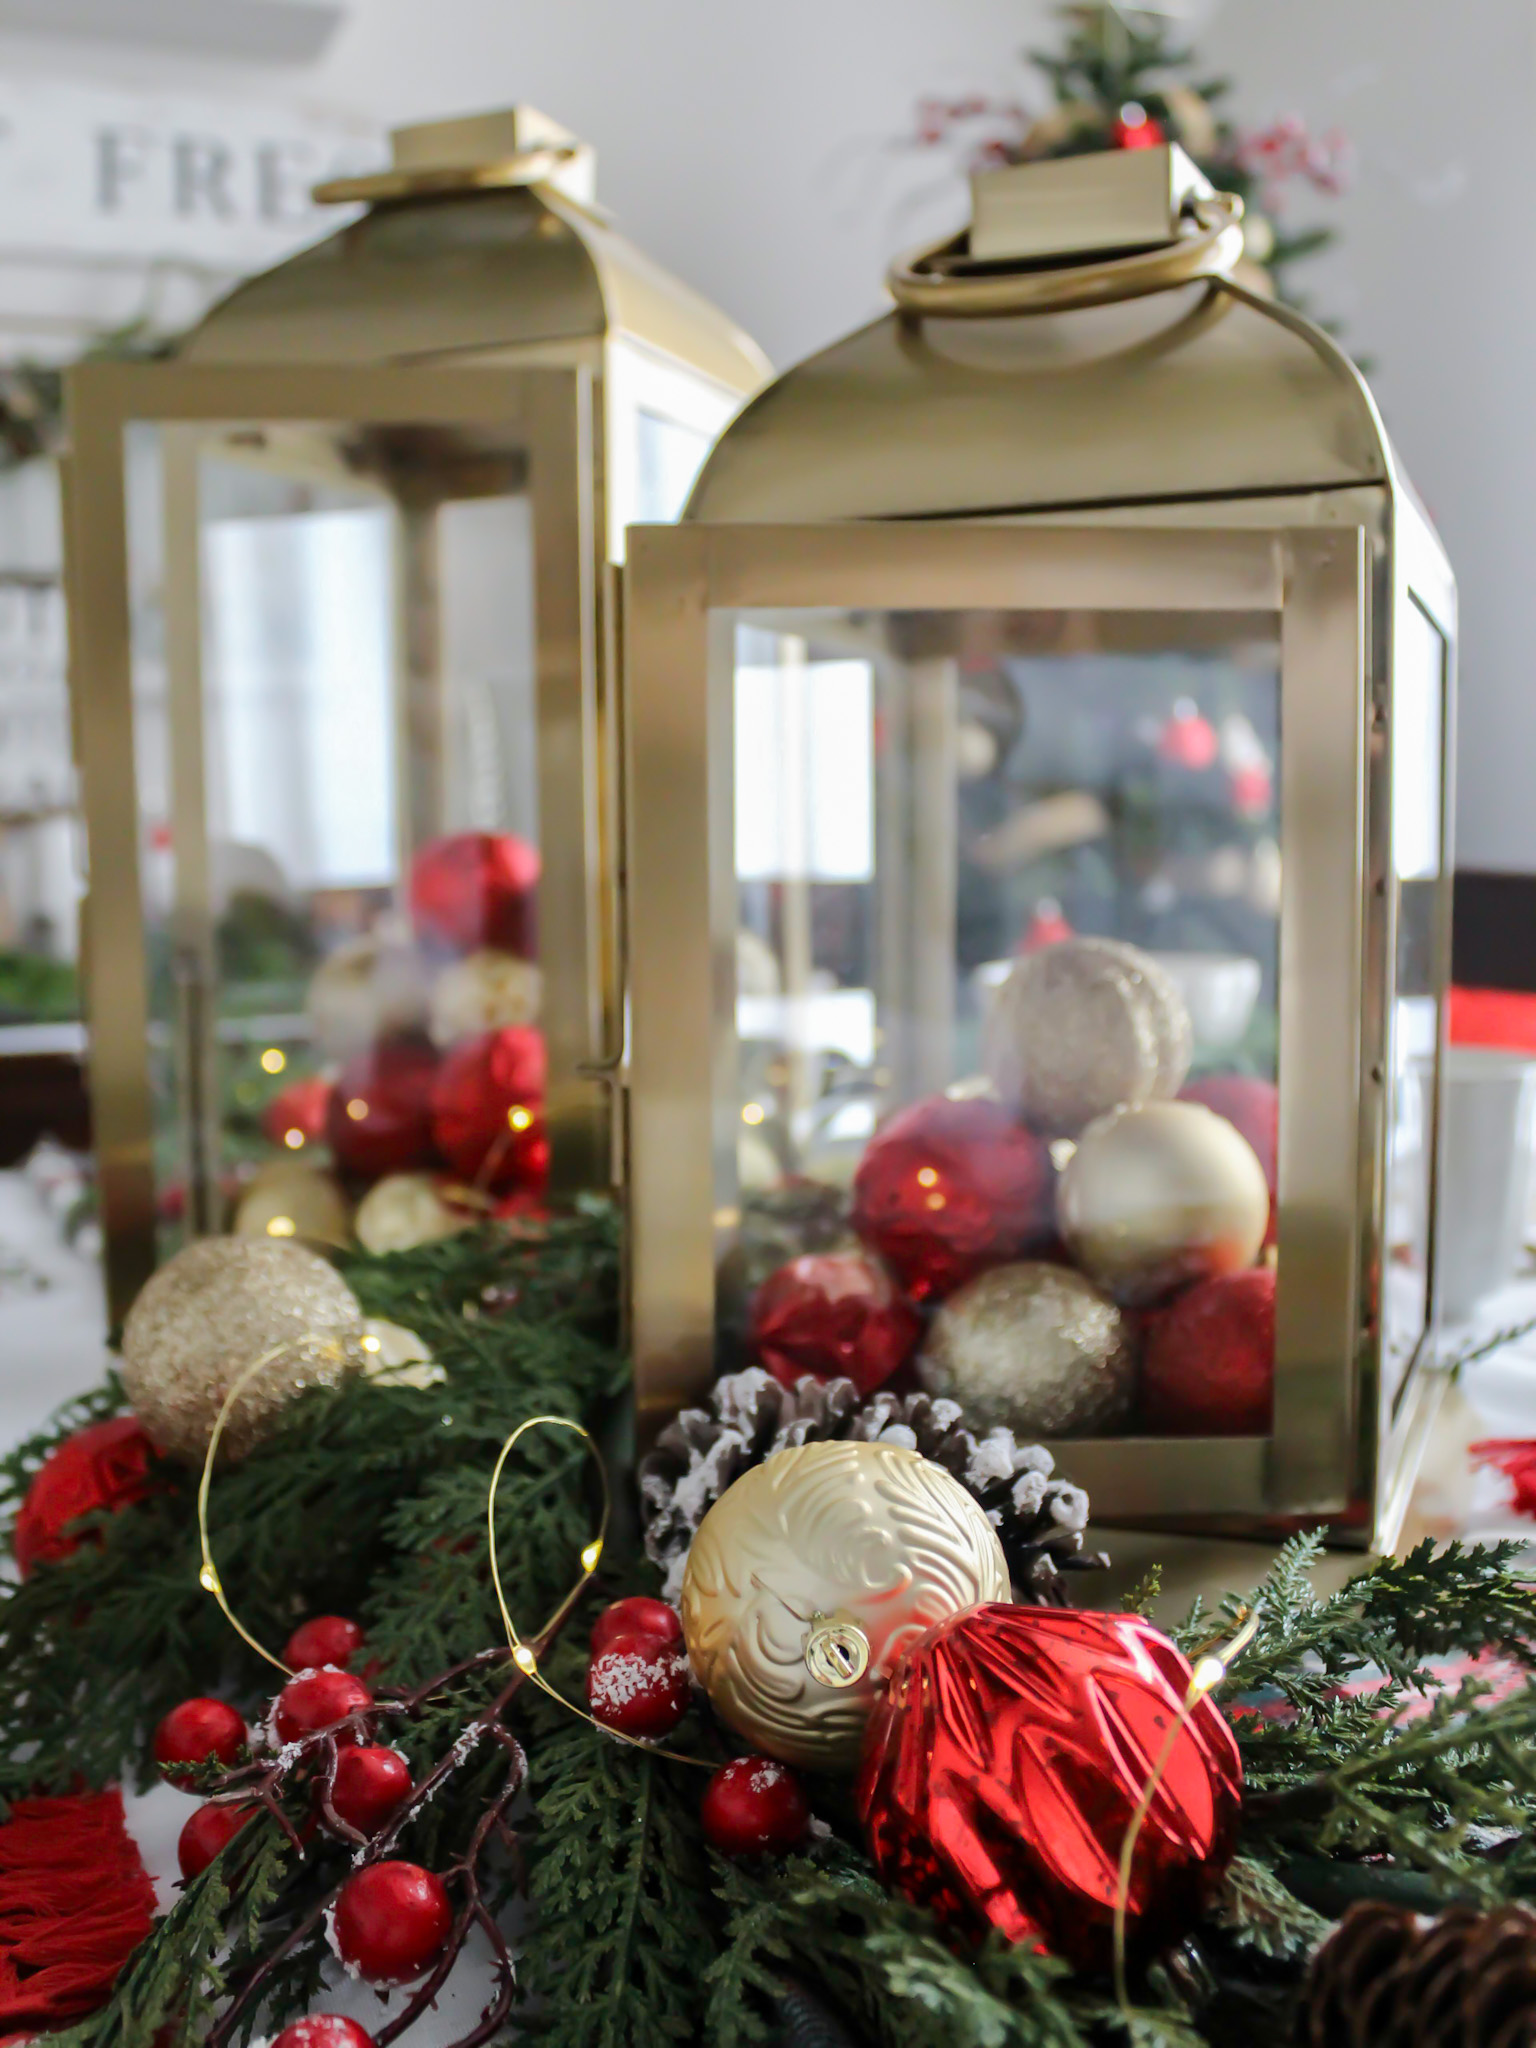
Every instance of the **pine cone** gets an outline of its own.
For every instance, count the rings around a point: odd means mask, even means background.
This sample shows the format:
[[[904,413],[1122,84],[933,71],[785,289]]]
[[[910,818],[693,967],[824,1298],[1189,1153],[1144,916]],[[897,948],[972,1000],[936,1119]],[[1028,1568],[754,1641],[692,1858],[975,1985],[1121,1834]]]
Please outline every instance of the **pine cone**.
[[[1380,1900],[1354,1903],[1313,1958],[1301,2001],[1298,2035],[1301,2048],[1531,2048],[1536,2042],[1536,1912],[1517,1904],[1482,1913],[1471,1907],[1453,1908],[1430,1920]]]
[[[692,1537],[710,1507],[739,1475],[780,1448],[820,1440],[885,1441],[914,1449],[944,1466],[983,1505],[999,1534],[1019,1599],[1034,1605],[1066,1604],[1060,1585],[1061,1572],[1098,1566],[1104,1559],[1080,1555],[1090,1506],[1082,1490],[1054,1476],[1052,1455],[1039,1446],[1022,1445],[1007,1428],[995,1428],[979,1439],[965,1427],[959,1404],[922,1393],[901,1397],[882,1391],[861,1402],[852,1381],[802,1378],[789,1390],[759,1367],[723,1377],[710,1391],[707,1406],[684,1411],[660,1436],[638,1471],[647,1555],[667,1573],[667,1598],[675,1597]]]

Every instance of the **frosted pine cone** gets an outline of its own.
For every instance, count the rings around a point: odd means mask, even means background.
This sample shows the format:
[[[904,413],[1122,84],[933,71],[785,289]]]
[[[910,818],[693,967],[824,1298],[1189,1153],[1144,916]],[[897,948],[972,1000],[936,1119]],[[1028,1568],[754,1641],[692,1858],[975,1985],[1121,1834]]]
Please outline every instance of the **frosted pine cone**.
[[[885,1441],[914,1449],[945,1467],[983,1506],[998,1532],[1019,1599],[1032,1605],[1066,1604],[1059,1580],[1061,1572],[1098,1566],[1104,1559],[1081,1554],[1090,1505],[1082,1490],[1053,1475],[1053,1458],[1042,1447],[1021,1444],[1007,1428],[997,1427],[979,1437],[966,1427],[958,1403],[920,1393],[903,1397],[880,1391],[862,1403],[851,1381],[802,1378],[789,1390],[760,1368],[752,1367],[718,1380],[703,1407],[686,1410],[665,1430],[639,1468],[647,1555],[667,1574],[666,1597],[675,1598],[690,1543],[706,1512],[738,1476],[779,1449],[818,1440]]]

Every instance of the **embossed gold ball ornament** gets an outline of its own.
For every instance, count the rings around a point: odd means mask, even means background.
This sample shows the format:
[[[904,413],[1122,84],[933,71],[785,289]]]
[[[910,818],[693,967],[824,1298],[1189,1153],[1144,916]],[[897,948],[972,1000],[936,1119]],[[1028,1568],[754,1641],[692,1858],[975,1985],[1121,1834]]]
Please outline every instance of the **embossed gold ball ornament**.
[[[1057,1216],[1060,1232],[1075,1260],[1102,1290],[1122,1305],[1145,1306],[1196,1280],[1241,1270],[1254,1264],[1266,1234],[1270,1199],[1264,1170],[1253,1149],[1231,1123],[1198,1103],[1168,1100],[1121,1111],[1095,1122],[1083,1133],[1057,1184]]]
[[[1174,1096],[1188,1075],[1193,1039],[1188,1009],[1178,988],[1154,958],[1130,944],[1109,939],[1073,937],[1045,947],[1017,961],[990,1000],[984,1031],[984,1066],[1000,1097],[1037,1130],[1056,1136],[1074,1136],[1092,1120],[1116,1108]]]
[[[364,1249],[375,1255],[410,1250],[461,1232],[479,1220],[473,1208],[447,1200],[441,1176],[423,1172],[389,1174],[366,1193],[359,1204],[355,1220],[356,1234]]]
[[[204,1458],[221,1405],[240,1374],[274,1349],[277,1355],[251,1378],[231,1407],[222,1444],[231,1460],[240,1458],[275,1427],[288,1403],[308,1387],[333,1384],[364,1361],[362,1311],[356,1297],[326,1260],[292,1241],[231,1236],[198,1240],[183,1248],[146,1283],[125,1320],[122,1347],[122,1377],[133,1409],[161,1451],[194,1462]]]
[[[1005,1426],[1024,1436],[1084,1436],[1113,1432],[1129,1419],[1137,1389],[1135,1357],[1120,1310],[1079,1272],[1050,1263],[1025,1261],[990,1269],[965,1285],[941,1305],[918,1363],[920,1383],[931,1393],[958,1401],[969,1426],[978,1429]]]
[[[891,1664],[904,1647],[942,1620],[979,1603],[1010,1598],[1009,1578],[999,1538],[980,1506],[943,1468],[909,1449],[876,1442],[820,1441],[781,1450],[740,1477],[707,1513],[690,1548],[681,1593],[683,1629],[693,1669],[717,1714],[765,1756],[807,1768],[838,1771],[856,1766],[866,1722]]]

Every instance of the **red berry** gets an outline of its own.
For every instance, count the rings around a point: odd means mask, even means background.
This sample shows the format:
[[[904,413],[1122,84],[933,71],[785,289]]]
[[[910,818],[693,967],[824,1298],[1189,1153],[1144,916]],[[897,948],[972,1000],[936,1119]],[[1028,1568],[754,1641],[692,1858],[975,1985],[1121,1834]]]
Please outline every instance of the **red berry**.
[[[190,1881],[204,1870],[228,1843],[259,1812],[255,1804],[211,1803],[199,1805],[182,1828],[177,1845],[178,1862],[183,1879]]]
[[[410,1793],[413,1782],[409,1766],[395,1750],[379,1745],[366,1745],[344,1749],[337,1760],[330,1803],[338,1817],[363,1834],[372,1836],[394,1816]]]
[[[307,1672],[289,1681],[277,1697],[273,1718],[275,1733],[283,1744],[295,1742],[329,1728],[354,1713],[367,1709],[373,1702],[372,1692],[361,1680],[345,1672],[324,1669]],[[363,1739],[355,1728],[339,1733],[337,1741],[356,1744]]]
[[[374,2037],[351,2018],[333,2014],[317,2014],[303,2017],[284,2028],[272,2044],[272,2048],[376,2048]]]
[[[784,1855],[798,1846],[805,1837],[811,1817],[810,1805],[798,1776],[782,1764],[760,1756],[750,1756],[730,1762],[712,1776],[701,1805],[701,1821],[706,1838],[716,1850],[727,1856]]]
[[[202,1697],[185,1700],[163,1717],[154,1734],[153,1749],[157,1763],[169,1775],[174,1776],[213,1759],[227,1768],[233,1767],[249,1739],[245,1721],[234,1708],[220,1699]]]
[[[1141,1377],[1142,1421],[1149,1430],[1180,1435],[1265,1435],[1271,1427],[1275,1350],[1275,1273],[1268,1268],[1257,1268],[1200,1281],[1149,1320]]]
[[[673,1647],[650,1636],[631,1634],[615,1637],[591,1660],[587,1680],[588,1705],[594,1718],[604,1726],[636,1739],[657,1739],[671,1732],[683,1720],[691,1702],[688,1660]]]
[[[437,1875],[409,1862],[390,1860],[363,1867],[347,1880],[336,1900],[333,1935],[343,1963],[374,1985],[401,1985],[417,1979],[441,1957],[451,1933],[452,1913],[446,1887]]]
[[[644,1596],[631,1596],[611,1603],[598,1617],[591,1634],[591,1654],[595,1657],[610,1646],[615,1639],[624,1635],[636,1635],[681,1650],[683,1643],[681,1622],[675,1610],[664,1601]]]
[[[290,1637],[283,1653],[283,1661],[296,1672],[319,1669],[326,1666],[345,1668],[365,1642],[364,1632],[356,1622],[341,1616],[323,1615],[314,1617],[300,1625]]]

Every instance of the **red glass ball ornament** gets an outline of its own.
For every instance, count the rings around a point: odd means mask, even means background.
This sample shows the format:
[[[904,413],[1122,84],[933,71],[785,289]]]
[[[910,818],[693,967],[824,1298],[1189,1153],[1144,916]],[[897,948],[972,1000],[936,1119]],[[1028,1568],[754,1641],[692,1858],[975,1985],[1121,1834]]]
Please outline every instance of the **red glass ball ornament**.
[[[345,1883],[335,1902],[333,1929],[336,1946],[343,1962],[374,1986],[393,1986],[413,1982],[441,1958],[452,1929],[452,1911],[446,1887],[437,1875],[407,1861],[387,1860],[361,1868]]]
[[[183,1879],[189,1881],[202,1872],[234,1837],[260,1811],[255,1804],[211,1803],[200,1805],[192,1814],[180,1832],[177,1847],[178,1864]]]
[[[810,1825],[811,1809],[803,1787],[795,1773],[779,1762],[756,1755],[731,1761],[711,1777],[701,1805],[701,1822],[706,1839],[719,1853],[733,1857],[788,1854],[801,1844]]]
[[[172,1776],[212,1760],[232,1769],[249,1739],[245,1720],[230,1704],[216,1698],[197,1697],[181,1702],[159,1722],[153,1740],[154,1757],[163,1771]]]
[[[515,835],[465,832],[434,840],[422,848],[413,861],[409,884],[410,911],[417,935],[425,944],[457,954],[491,946],[531,960],[536,955],[536,895],[541,865],[538,849]]]
[[[1051,1236],[1053,1173],[1046,1145],[998,1103],[981,1097],[957,1101],[943,1095],[928,1098],[897,1114],[878,1131],[866,1149],[854,1181],[853,1227],[878,1252],[914,1301],[939,1300],[989,1266],[1015,1261]]]
[[[337,1759],[330,1804],[338,1817],[362,1834],[370,1836],[378,1832],[398,1812],[413,1788],[410,1767],[396,1750],[376,1744],[345,1748]]]
[[[888,1885],[970,1938],[996,1927],[1012,1942],[1045,1948],[1084,1969],[1099,1971],[1109,1962],[1120,1856],[1128,1827],[1187,1695],[1191,1668],[1174,1645],[1141,1616],[989,1604],[944,1621],[900,1655],[868,1728],[856,1799],[875,1869]],[[1227,1723],[1208,1695],[1202,1695],[1173,1743],[1161,1783],[1136,1841],[1126,1921],[1138,1944],[1178,1939],[1197,1918],[1206,1888],[1228,1864],[1236,1844],[1242,1776],[1239,1752]]]
[[[1273,1082],[1256,1076],[1233,1074],[1209,1074],[1187,1082],[1180,1092],[1180,1099],[1200,1103],[1233,1124],[1253,1149],[1263,1169],[1270,1196],[1270,1217],[1265,1243],[1273,1246],[1277,1237],[1278,1090]]]
[[[599,1616],[593,1627],[590,1642],[591,1654],[595,1657],[621,1636],[630,1635],[642,1637],[682,1653],[683,1634],[680,1616],[665,1601],[645,1596],[629,1596],[610,1604]]]
[[[426,1039],[411,1037],[386,1040],[347,1061],[333,1087],[325,1133],[341,1171],[370,1180],[432,1164],[434,1157],[431,1096],[439,1055]]]
[[[135,1416],[120,1416],[87,1426],[71,1435],[50,1453],[32,1479],[16,1519],[12,1547],[23,1579],[39,1564],[57,1562],[73,1553],[82,1538],[64,1533],[78,1517],[99,1510],[118,1512],[142,1499],[149,1490],[149,1468],[153,1452],[150,1439]]]
[[[1219,751],[1219,740],[1215,729],[1189,700],[1180,700],[1158,736],[1157,754],[1167,763],[1195,772],[1205,771],[1215,764]]]
[[[1230,777],[1230,794],[1234,810],[1241,816],[1251,818],[1264,817],[1271,809],[1273,798],[1273,784],[1269,769],[1261,763],[1251,763],[1235,768]]]
[[[325,1615],[310,1618],[293,1631],[283,1651],[283,1662],[296,1672],[319,1669],[329,1665],[344,1669],[365,1643],[365,1633],[355,1621],[341,1616]]]
[[[604,1726],[639,1740],[656,1740],[672,1732],[684,1718],[692,1701],[688,1659],[668,1644],[649,1636],[631,1634],[615,1637],[591,1660],[586,1681],[589,1712]]]
[[[1137,103],[1126,103],[1112,125],[1111,135],[1114,148],[1125,150],[1155,149],[1165,141],[1162,125]]]
[[[1202,1280],[1147,1319],[1140,1385],[1141,1418],[1148,1430],[1173,1435],[1265,1435],[1271,1428],[1274,1384],[1276,1275],[1262,1267]]]
[[[273,1727],[279,1741],[287,1745],[330,1728],[352,1714],[366,1710],[374,1703],[371,1689],[351,1673],[323,1669],[305,1673],[289,1681],[276,1698],[273,1714]],[[359,1744],[364,1738],[355,1727],[338,1734],[338,1743]]]
[[[272,1098],[262,1113],[262,1129],[269,1142],[297,1152],[307,1145],[320,1143],[325,1135],[332,1094],[332,1084],[316,1075],[292,1080]]]
[[[530,1026],[511,1026],[462,1041],[444,1059],[432,1092],[432,1127],[436,1146],[454,1171],[465,1179],[497,1190],[515,1188],[535,1194],[542,1190],[548,1169],[548,1144],[544,1129],[543,1106],[547,1065],[543,1034]]]
[[[375,2038],[355,2021],[346,2016],[331,2014],[306,2015],[285,2027],[272,2044],[272,2048],[376,2048]]]
[[[776,1270],[756,1291],[750,1309],[749,1338],[758,1359],[780,1383],[791,1388],[805,1374],[823,1380],[846,1376],[862,1396],[874,1392],[909,1358],[921,1335],[921,1320],[877,1261],[862,1252],[804,1254]]]

